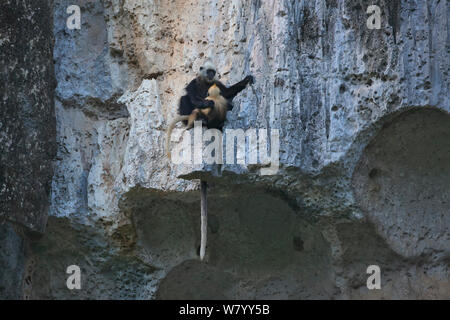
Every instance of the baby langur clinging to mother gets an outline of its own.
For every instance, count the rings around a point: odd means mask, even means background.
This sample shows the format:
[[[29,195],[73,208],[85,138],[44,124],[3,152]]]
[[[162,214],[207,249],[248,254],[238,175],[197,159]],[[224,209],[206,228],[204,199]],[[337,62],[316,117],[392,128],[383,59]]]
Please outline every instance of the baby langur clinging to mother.
[[[208,95],[204,100],[212,101],[214,102],[213,107],[209,107],[202,109],[194,109],[189,117],[186,129],[192,128],[195,120],[201,115],[206,117],[208,123],[215,121],[222,123],[224,123],[226,119],[227,110],[228,103],[226,99],[222,96],[219,87],[214,83],[208,90]]]
[[[233,109],[232,99],[248,85],[254,83],[254,76],[247,76],[241,81],[228,88],[216,79],[216,66],[208,59],[200,68],[199,72],[196,78],[192,80],[186,88],[187,94],[181,97],[179,105],[179,116],[172,121],[167,130],[166,139],[166,152],[169,159],[171,158],[170,147],[170,142],[171,134],[177,122],[183,121],[186,125],[186,130],[192,128],[194,121],[200,118],[202,119],[207,128],[213,128],[222,130],[226,117],[227,112]],[[201,232],[200,259],[203,260],[205,255],[207,238],[207,185],[206,181],[201,181],[200,187],[201,195]]]
[[[171,158],[170,145],[170,140],[171,134],[176,124],[181,121],[187,121],[186,130],[188,130],[192,128],[196,120],[200,118],[206,118],[206,121],[210,123],[214,122],[219,123],[225,122],[228,109],[228,102],[221,94],[219,87],[214,83],[208,90],[208,96],[204,99],[207,101],[211,101],[213,102],[212,106],[214,107],[199,108],[194,109],[190,115],[179,116],[171,122],[167,130],[166,143],[166,149],[169,159]]]
[[[247,76],[241,81],[228,88],[216,78],[217,72],[215,67],[211,60],[207,60],[200,68],[196,78],[191,81],[186,88],[186,95],[181,97],[178,110],[179,116],[174,119],[167,129],[166,152],[170,159],[170,141],[172,130],[178,122],[182,121],[187,125],[190,118],[189,129],[192,125],[192,119],[202,118],[207,128],[214,128],[222,130],[226,117],[226,112],[232,110],[233,106],[232,101],[235,96],[244,89],[250,83],[251,85],[254,81],[253,76]],[[226,100],[226,107],[219,110],[221,111],[216,110],[216,103],[213,99],[206,99],[209,93],[209,88],[214,85],[217,86],[220,92],[220,96]],[[204,112],[204,109],[211,109],[212,115],[207,115],[208,111]],[[223,99],[220,100],[221,105],[217,107],[223,107]],[[194,109],[196,113],[193,115]]]

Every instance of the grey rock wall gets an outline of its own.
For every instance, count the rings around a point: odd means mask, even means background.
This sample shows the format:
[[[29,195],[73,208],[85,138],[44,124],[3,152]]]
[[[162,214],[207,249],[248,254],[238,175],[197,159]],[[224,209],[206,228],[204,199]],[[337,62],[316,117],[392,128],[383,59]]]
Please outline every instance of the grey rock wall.
[[[0,93],[0,152],[1,156],[0,179],[0,219],[6,219],[24,226],[29,232],[44,232],[48,212],[49,199],[53,169],[52,164],[56,151],[56,138],[54,106],[54,91],[55,85],[53,61],[52,1],[3,1],[0,7],[0,66],[1,70]]]
[[[82,17],[81,30],[68,30],[65,25],[67,1],[58,2],[54,7],[55,72],[58,83],[55,97],[58,147],[47,232],[41,240],[31,244],[29,256],[32,261],[30,297],[50,299],[64,298],[175,299],[223,298],[344,299],[441,299],[450,297],[449,244],[449,131],[448,25],[449,7],[446,1],[245,1],[178,1],[174,2],[105,0],[96,2],[79,1]],[[179,97],[205,57],[214,57],[221,81],[229,85],[252,73],[257,81],[236,98],[225,128],[260,128],[280,130],[280,169],[275,175],[261,176],[258,166],[224,166],[176,165],[167,160],[163,146],[167,124],[174,118]],[[209,239],[205,264],[198,261],[200,232],[198,179],[209,180]],[[82,290],[72,292],[65,287],[65,268],[74,263],[82,268]],[[382,290],[367,290],[367,266],[379,265],[382,273]],[[369,30],[366,26],[368,4],[377,4],[381,9],[381,30]]]
[[[53,172],[53,163],[56,152],[56,125],[54,109],[54,93],[55,83],[53,59],[53,30],[52,26],[53,16],[52,1],[13,1],[7,0],[0,3],[0,223],[0,299],[20,299],[29,297],[31,286],[30,278],[29,239],[41,235],[45,231],[50,203],[50,194]]]
[[[26,274],[26,256],[27,254],[25,241],[19,236],[9,224],[0,225],[0,264],[1,268],[0,275],[0,299],[22,299],[24,296],[24,292],[26,288],[26,284],[25,280]]]

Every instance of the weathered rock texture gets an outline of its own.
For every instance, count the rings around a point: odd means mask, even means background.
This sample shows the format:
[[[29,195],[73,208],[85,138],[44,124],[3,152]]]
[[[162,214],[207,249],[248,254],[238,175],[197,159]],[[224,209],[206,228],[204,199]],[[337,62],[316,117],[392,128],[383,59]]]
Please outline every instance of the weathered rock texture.
[[[450,201],[450,119],[445,113],[435,110],[416,109],[404,113],[388,123],[366,149],[354,174],[354,186],[358,202],[369,218],[394,250],[407,257],[445,253],[449,246]]]
[[[53,56],[53,31],[52,24],[53,18],[52,1],[25,1],[5,0],[0,3],[0,298],[20,299],[28,296],[31,282],[28,273],[28,238],[41,234],[45,231],[50,201],[50,194],[53,172],[53,162],[56,151],[56,125],[54,109],[54,90],[55,86]]]
[[[447,1],[256,1],[169,1],[108,0],[78,2],[82,9],[82,30],[67,30],[65,9],[74,1],[59,1],[54,10],[57,139],[59,147],[53,183],[50,216],[45,237],[29,246],[31,298],[116,298],[129,299],[238,298],[337,299],[360,298],[450,298],[449,241],[450,129],[448,27],[449,6]],[[258,166],[178,166],[168,162],[163,145],[167,123],[175,117],[178,99],[205,57],[214,57],[222,82],[231,84],[252,73],[257,81],[236,98],[225,128],[257,128],[280,130],[280,170],[273,176],[260,176]],[[209,239],[205,264],[197,261],[200,232],[198,177],[209,180]],[[72,292],[65,287],[65,268],[74,263],[82,268],[82,290]],[[381,30],[367,29],[367,5],[376,3],[382,10]],[[366,269],[370,264],[381,267],[382,290],[368,290]]]
[[[6,219],[22,225],[31,231],[43,232],[46,224],[52,175],[53,171],[52,163],[56,150],[56,138],[54,106],[54,86],[55,88],[53,61],[52,1],[8,1],[0,3],[0,105],[0,219]]]

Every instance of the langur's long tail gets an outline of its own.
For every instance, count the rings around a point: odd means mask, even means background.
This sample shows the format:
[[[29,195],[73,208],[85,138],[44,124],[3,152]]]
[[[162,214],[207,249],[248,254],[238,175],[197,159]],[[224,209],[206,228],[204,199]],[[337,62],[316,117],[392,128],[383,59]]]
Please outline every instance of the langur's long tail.
[[[166,143],[165,147],[166,149],[166,153],[169,159],[171,158],[170,144],[170,140],[172,132],[176,124],[181,121],[185,121],[189,119],[189,115],[180,115],[182,116],[177,116],[171,123],[167,129],[166,139]]]
[[[201,234],[200,255],[200,260],[203,261],[205,255],[207,239],[207,182],[205,181],[201,181],[200,189],[201,193]]]

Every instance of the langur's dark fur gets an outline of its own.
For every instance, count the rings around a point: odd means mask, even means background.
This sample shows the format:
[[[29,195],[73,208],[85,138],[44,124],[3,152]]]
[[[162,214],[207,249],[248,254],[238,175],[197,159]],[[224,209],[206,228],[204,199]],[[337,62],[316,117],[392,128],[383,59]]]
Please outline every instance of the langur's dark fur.
[[[247,84],[252,83],[254,81],[252,76],[247,76],[241,81],[229,87],[227,87],[214,77],[213,79],[208,79],[207,74],[208,70],[212,70],[215,75],[216,69],[211,62],[207,61],[200,69],[198,76],[187,85],[186,90],[187,94],[181,97],[179,105],[179,115],[190,115],[195,108],[206,108],[211,105],[205,99],[208,94],[208,90],[214,83],[219,87],[221,94],[228,102],[228,111],[233,109],[232,101],[235,96],[244,89],[246,88]],[[222,130],[224,122],[218,121],[206,121],[205,125],[209,128],[214,128]]]

